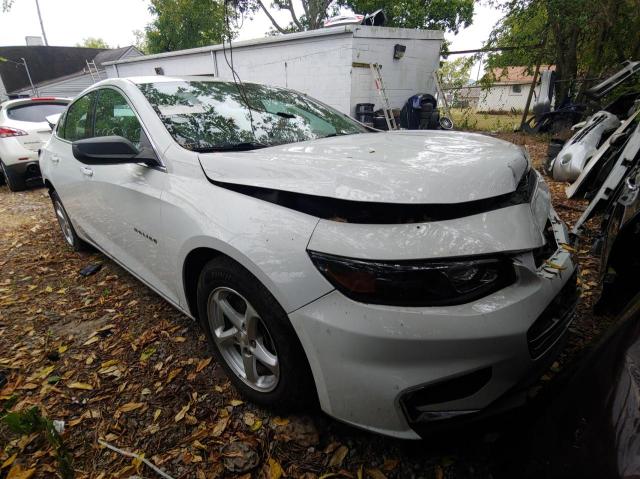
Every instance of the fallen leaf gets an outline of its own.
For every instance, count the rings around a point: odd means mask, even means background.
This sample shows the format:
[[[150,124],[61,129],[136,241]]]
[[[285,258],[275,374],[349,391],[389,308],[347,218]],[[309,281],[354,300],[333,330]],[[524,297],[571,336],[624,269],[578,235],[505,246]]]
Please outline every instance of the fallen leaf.
[[[284,472],[281,466],[277,461],[272,458],[268,458],[268,479],[280,479]]]
[[[181,421],[184,417],[187,412],[188,412],[190,408],[190,404],[186,404],[188,405],[182,407],[182,409],[178,412],[174,418],[174,421],[177,422]]]
[[[90,384],[79,382],[74,382],[72,383],[67,385],[67,387],[72,389],[89,390],[93,390],[93,386]]]
[[[13,455],[8,458],[0,465],[0,469],[3,469],[9,466],[14,462],[17,457],[17,453],[14,453]]]
[[[154,422],[157,421],[157,420],[161,414],[161,409],[156,409],[153,416],[153,420]]]
[[[166,382],[166,384],[170,383],[182,370],[182,368],[178,368],[169,372]]]
[[[196,373],[198,373],[200,372],[209,365],[212,359],[213,358],[209,357],[198,362],[197,366],[196,367]]]
[[[243,404],[244,402],[240,400],[234,399],[232,400],[231,400],[229,404],[235,407]]]
[[[129,402],[119,407],[118,410],[119,411],[123,413],[129,412],[138,409],[142,408],[144,405],[144,403],[138,402]]]
[[[342,445],[338,447],[331,457],[328,463],[328,467],[337,467],[341,466],[349,450],[346,446]]]
[[[29,469],[23,469],[19,464],[15,464],[9,471],[6,479],[27,479],[31,478],[34,474],[36,470],[35,468]]]
[[[212,434],[214,437],[218,437],[223,433],[227,426],[230,420],[230,416],[227,416],[217,421],[213,429]]]
[[[141,354],[140,359],[141,362],[145,362],[152,356],[156,353],[157,349],[152,346],[148,346],[150,347],[145,348]]]
[[[372,479],[386,479],[386,477],[384,473],[378,469],[367,469],[366,472],[368,477]]]
[[[289,424],[289,419],[280,417],[276,417],[270,420],[271,424],[275,426],[284,426],[288,424]]]
[[[84,343],[82,344],[85,345],[90,345],[95,343],[101,340],[100,339],[98,336],[93,336]]]

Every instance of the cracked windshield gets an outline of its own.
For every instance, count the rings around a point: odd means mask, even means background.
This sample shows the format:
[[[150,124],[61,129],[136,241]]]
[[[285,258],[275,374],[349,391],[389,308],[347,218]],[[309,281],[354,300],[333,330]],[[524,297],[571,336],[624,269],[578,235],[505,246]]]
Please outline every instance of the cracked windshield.
[[[141,90],[153,107],[174,139],[186,149],[201,152],[228,150],[245,150],[334,136],[347,135],[366,132],[365,128],[345,115],[325,105],[311,100],[302,94],[261,85],[245,83],[239,84],[220,82],[200,82],[177,81],[152,83],[139,85]]]

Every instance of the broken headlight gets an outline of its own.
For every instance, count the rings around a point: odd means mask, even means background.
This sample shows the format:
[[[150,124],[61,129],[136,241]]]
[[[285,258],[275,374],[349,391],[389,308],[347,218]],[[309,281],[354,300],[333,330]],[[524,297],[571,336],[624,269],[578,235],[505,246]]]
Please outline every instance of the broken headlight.
[[[356,301],[373,304],[405,306],[447,306],[467,303],[486,296],[515,282],[516,276],[512,261],[506,257],[468,259],[389,261],[374,261],[348,258],[310,251],[309,255],[317,268],[334,287],[348,297]]]

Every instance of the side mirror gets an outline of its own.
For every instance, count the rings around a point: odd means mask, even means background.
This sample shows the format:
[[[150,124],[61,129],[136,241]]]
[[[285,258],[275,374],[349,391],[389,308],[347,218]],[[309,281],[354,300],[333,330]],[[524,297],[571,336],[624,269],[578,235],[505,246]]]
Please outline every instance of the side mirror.
[[[102,136],[78,140],[72,143],[72,151],[75,158],[82,163],[96,165],[138,163],[145,163],[151,166],[160,164],[156,157],[146,148],[141,151],[132,143],[127,139],[120,136]]]
[[[61,114],[59,113],[57,114],[50,115],[45,118],[51,130],[53,131],[61,116]]]

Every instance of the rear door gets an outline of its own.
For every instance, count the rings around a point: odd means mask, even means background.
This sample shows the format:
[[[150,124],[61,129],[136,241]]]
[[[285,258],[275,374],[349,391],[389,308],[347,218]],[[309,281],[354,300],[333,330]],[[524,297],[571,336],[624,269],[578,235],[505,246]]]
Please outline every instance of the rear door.
[[[76,160],[72,152],[72,141],[90,137],[92,133],[93,117],[93,110],[96,93],[91,92],[74,101],[60,119],[48,147],[44,149],[40,161],[40,165],[45,177],[50,180],[61,199],[74,225],[86,237],[88,233],[87,228],[88,224],[86,216],[93,209],[91,201],[87,196],[85,176],[82,172],[83,165]]]

